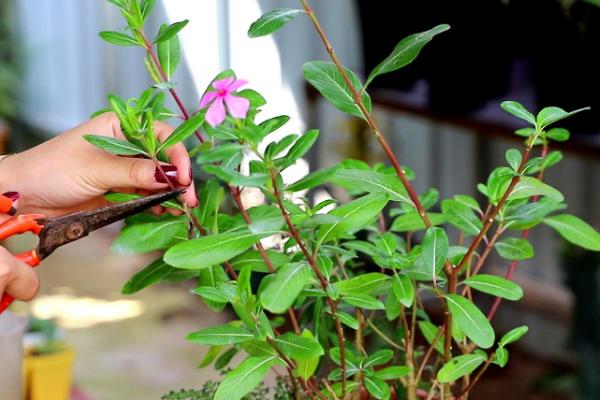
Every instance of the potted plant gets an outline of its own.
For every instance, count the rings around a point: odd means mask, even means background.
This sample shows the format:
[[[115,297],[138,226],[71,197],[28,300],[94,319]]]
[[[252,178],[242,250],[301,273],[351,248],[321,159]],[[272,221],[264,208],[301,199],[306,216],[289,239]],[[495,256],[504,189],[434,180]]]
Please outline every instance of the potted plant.
[[[225,370],[224,378],[207,396],[219,400],[246,399],[273,369],[284,383],[282,398],[340,399],[377,398],[465,399],[487,370],[507,365],[510,345],[528,332],[525,325],[498,336],[491,325],[501,301],[518,301],[524,292],[511,278],[519,260],[533,257],[535,251],[527,239],[530,229],[542,224],[552,227],[569,242],[593,251],[600,251],[600,234],[580,218],[564,213],[564,195],[543,181],[544,174],[561,159],[560,153],[551,149],[552,142],[567,140],[570,132],[555,125],[578,112],[548,106],[534,114],[515,101],[504,101],[501,107],[524,123],[516,133],[524,138],[524,149],[507,151],[505,164],[491,171],[486,182],[476,186],[486,201],[483,205],[464,193],[442,201],[434,188],[418,194],[411,182],[415,174],[398,160],[372,115],[369,84],[383,74],[393,73],[412,62],[427,43],[450,28],[446,24],[403,38],[363,81],[343,64],[307,0],[301,0],[299,9],[274,9],[253,23],[248,32],[251,38],[271,34],[294,18],[306,18],[329,54],[330,61],[311,61],[302,66],[305,79],[341,112],[366,121],[389,161],[371,166],[360,160],[345,160],[339,165],[315,171],[295,182],[284,182],[281,173],[302,158],[318,140],[319,130],[287,135],[273,142],[269,134],[286,126],[288,115],[263,120],[260,113],[268,101],[228,69],[210,81],[198,107],[188,108],[179,98],[173,76],[180,59],[178,33],[189,21],[164,25],[152,36],[143,28],[154,0],[108,0],[120,10],[127,24],[123,30],[99,33],[103,39],[115,45],[140,47],[146,52],[145,64],[155,84],[136,98],[126,100],[109,94],[108,107],[121,121],[124,139],[86,136],[91,144],[117,155],[147,157],[157,164],[168,161],[166,149],[190,138],[190,153],[201,167],[204,181],[199,190],[200,205],[195,209],[172,203],[183,215],[130,220],[116,240],[116,248],[139,253],[161,250],[163,254],[127,282],[122,292],[129,295],[158,282],[195,278],[198,286],[191,292],[217,313],[230,306],[238,318],[228,324],[200,329],[187,335],[187,340],[210,347],[200,365]],[[344,203],[335,199],[315,203],[306,192],[325,184],[343,187],[351,200]],[[153,132],[153,122],[175,116],[183,120],[167,140],[158,143]],[[483,269],[492,252],[510,261],[504,277],[489,274]],[[247,188],[259,189],[266,199],[263,205],[246,209],[241,194]],[[492,309],[482,309],[476,304],[482,295],[496,298]],[[106,198],[121,202],[137,195],[113,193]],[[167,110],[164,105],[166,96],[174,97],[178,111]],[[269,248],[261,240],[268,237],[282,238]],[[243,353],[245,360],[230,366],[233,356]],[[438,310],[424,306],[430,298]],[[250,282],[260,279],[256,288]]]
[[[75,356],[73,350],[62,341],[58,339],[56,326],[52,320],[43,320],[31,317],[28,331],[25,337],[25,353],[23,367],[24,398],[30,400],[65,400],[70,399],[72,374],[72,367]]]

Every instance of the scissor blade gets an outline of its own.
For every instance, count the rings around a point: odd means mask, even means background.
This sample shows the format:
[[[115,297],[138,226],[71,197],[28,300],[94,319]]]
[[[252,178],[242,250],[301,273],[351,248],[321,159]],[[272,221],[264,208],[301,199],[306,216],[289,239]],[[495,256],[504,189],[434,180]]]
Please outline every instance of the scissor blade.
[[[44,229],[39,234],[40,240],[37,251],[39,257],[42,259],[46,257],[59,247],[66,244],[77,240],[88,235],[89,233],[118,221],[139,213],[176,197],[185,192],[184,189],[148,196],[94,210],[74,213],[48,220],[44,225]]]

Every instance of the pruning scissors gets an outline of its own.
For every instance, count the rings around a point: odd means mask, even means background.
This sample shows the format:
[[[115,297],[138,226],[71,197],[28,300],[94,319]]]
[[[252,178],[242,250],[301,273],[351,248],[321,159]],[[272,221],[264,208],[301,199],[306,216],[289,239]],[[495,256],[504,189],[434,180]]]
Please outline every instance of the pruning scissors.
[[[54,252],[57,248],[85,237],[91,232],[177,197],[186,190],[181,189],[140,198],[90,211],[77,212],[54,218],[47,218],[42,214],[32,214],[15,216],[16,210],[11,199],[0,195],[0,212],[13,216],[0,225],[0,241],[17,234],[31,232],[39,237],[39,243],[36,249],[17,255],[16,258],[32,267],[39,265],[41,261]],[[14,301],[13,297],[5,293],[0,301],[0,314]]]

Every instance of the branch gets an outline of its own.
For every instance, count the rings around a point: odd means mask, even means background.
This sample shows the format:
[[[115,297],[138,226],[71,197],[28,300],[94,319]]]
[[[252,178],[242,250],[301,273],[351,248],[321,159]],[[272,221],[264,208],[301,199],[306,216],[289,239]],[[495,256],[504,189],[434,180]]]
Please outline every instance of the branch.
[[[490,322],[493,318],[502,300],[500,297],[496,297],[487,317]],[[513,260],[509,265],[505,278],[510,280],[512,277],[519,263],[519,260]],[[541,157],[545,158],[548,152],[548,146],[545,142],[542,148]],[[527,239],[531,230],[527,229],[523,231],[522,236],[523,239]],[[542,180],[544,176],[544,171],[542,168],[537,175],[537,179]],[[532,199],[532,203],[539,201],[539,196],[534,196]]]
[[[277,185],[277,171],[273,169],[271,172],[271,178],[275,200],[278,206],[292,236],[300,248],[309,264],[318,278],[322,288],[327,295],[329,283],[319,269],[316,260],[310,253],[296,228],[292,222],[282,200],[282,196]],[[337,303],[328,296],[326,298],[331,309],[340,348],[340,365],[342,372],[342,400],[346,398],[346,388],[347,384],[346,367],[345,340],[343,328],[337,314]]]

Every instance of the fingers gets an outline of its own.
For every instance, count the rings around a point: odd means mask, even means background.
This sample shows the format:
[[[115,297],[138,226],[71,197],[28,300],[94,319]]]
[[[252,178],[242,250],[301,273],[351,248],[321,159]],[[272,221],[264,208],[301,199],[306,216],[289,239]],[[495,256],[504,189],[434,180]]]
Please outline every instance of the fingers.
[[[29,301],[35,297],[39,290],[40,283],[37,275],[32,268],[18,260],[4,248],[0,246],[0,295],[5,292],[11,295],[16,299],[24,301]]]
[[[182,197],[183,201],[190,207],[196,207],[198,204],[198,200],[193,183],[191,163],[188,152],[183,143],[179,143],[169,148],[166,152],[172,165],[176,169],[177,173],[172,182],[176,187],[182,187],[187,189],[185,194]],[[164,142],[174,130],[171,126],[163,122],[157,121],[155,124],[155,130],[157,137],[160,142]],[[116,138],[124,139],[117,116],[113,115],[111,121],[111,128]],[[134,187],[138,189],[154,190],[158,188],[152,185],[149,186],[139,185]],[[156,176],[161,180],[163,174],[155,171]],[[160,189],[169,187],[169,185],[163,185]],[[144,180],[143,184],[149,184],[148,180]],[[144,179],[148,178],[146,175]]]

